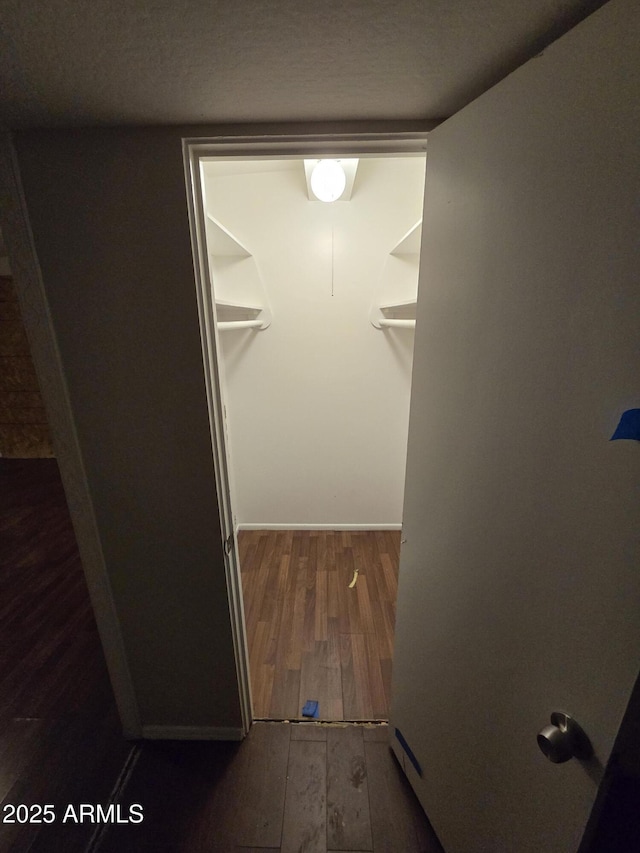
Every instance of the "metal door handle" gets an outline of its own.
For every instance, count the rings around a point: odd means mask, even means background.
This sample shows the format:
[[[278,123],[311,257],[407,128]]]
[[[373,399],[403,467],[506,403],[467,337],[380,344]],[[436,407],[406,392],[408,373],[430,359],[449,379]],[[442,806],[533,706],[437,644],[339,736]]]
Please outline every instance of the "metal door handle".
[[[537,742],[540,749],[549,760],[554,763],[563,763],[574,757],[581,759],[589,759],[593,754],[593,748],[586,734],[576,721],[569,715],[563,712],[554,711],[551,715],[551,724],[542,729],[537,736]]]

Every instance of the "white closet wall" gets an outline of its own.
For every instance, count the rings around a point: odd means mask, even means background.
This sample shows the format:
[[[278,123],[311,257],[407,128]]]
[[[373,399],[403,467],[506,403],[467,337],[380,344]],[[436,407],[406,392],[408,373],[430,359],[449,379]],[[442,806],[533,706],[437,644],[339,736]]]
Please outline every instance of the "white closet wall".
[[[424,157],[361,159],[351,201],[328,204],[308,201],[302,160],[241,165],[234,175],[229,164],[205,165],[206,211],[251,253],[270,311],[271,323],[267,329],[230,329],[219,333],[225,377],[229,448],[232,468],[236,523],[242,526],[395,526],[401,523],[414,330],[404,328],[376,329],[370,321],[373,306],[382,296],[392,303],[394,282],[389,280],[389,255],[422,214],[425,163]],[[241,284],[233,293],[234,283],[221,272],[225,265],[212,260],[215,296],[226,302],[246,303]],[[407,298],[406,274],[398,284],[399,301]]]

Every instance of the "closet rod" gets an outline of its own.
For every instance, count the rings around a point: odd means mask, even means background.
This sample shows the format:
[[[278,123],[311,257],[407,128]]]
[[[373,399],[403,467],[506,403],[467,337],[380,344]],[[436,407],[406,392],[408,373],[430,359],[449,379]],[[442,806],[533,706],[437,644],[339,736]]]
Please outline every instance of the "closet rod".
[[[379,322],[380,327],[411,328],[415,328],[416,323],[416,319],[398,319],[380,318],[378,322]]]
[[[259,319],[254,319],[252,320],[226,321],[218,321],[217,326],[218,330],[248,329],[249,328],[259,328],[263,326],[263,321]]]

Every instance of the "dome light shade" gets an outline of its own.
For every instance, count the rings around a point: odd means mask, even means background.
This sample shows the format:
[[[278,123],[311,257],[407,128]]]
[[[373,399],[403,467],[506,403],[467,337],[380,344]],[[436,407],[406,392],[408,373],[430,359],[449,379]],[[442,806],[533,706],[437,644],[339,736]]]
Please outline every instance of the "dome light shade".
[[[320,201],[327,202],[332,202],[338,200],[344,192],[346,185],[346,176],[343,168],[337,160],[328,159],[319,161],[312,171],[310,182],[313,193]]]

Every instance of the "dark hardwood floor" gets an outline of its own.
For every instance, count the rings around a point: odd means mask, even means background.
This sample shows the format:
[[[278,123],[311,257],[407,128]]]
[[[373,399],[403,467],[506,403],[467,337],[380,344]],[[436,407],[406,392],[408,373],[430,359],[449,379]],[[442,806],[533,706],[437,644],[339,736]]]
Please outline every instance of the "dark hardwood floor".
[[[16,852],[84,851],[96,827],[60,821],[68,803],[106,802],[133,747],[122,738],[120,726],[55,459],[0,459],[0,800],[0,850]],[[57,819],[53,824],[7,822],[13,805],[53,804]]]
[[[143,823],[108,826],[100,846],[100,853],[143,853],[155,850],[182,851],[186,853],[327,853],[331,851],[372,851],[376,853],[443,853],[387,744],[387,725],[372,725],[256,722],[243,743],[147,743],[120,798],[121,815],[128,815],[132,804],[143,804],[145,817]]]
[[[154,850],[219,853],[347,850],[430,853],[439,849],[426,820],[387,745],[387,727],[257,723],[243,742],[126,742],[122,736],[55,459],[0,460],[0,785],[4,822],[0,822],[1,853],[86,853]],[[119,819],[126,820],[132,803],[140,803],[144,820],[139,825],[62,821],[69,804],[76,810],[82,804],[120,807]],[[53,805],[54,824],[6,822],[11,806]],[[339,554],[342,570],[335,581],[353,573],[348,536],[340,535],[341,544],[327,544]],[[304,542],[296,543],[291,552],[304,562]],[[332,587],[342,602],[335,618],[345,617],[343,592]],[[305,572],[304,601],[309,601]]]
[[[400,539],[400,531],[276,531],[260,530],[238,532],[239,554],[243,586],[254,711],[256,718],[299,719],[306,700],[319,700],[319,717],[324,720],[386,720],[389,715],[391,676]],[[357,569],[357,583],[350,587]]]
[[[319,853],[361,851],[376,853],[442,853],[431,829],[388,746],[388,726],[302,723],[256,723],[244,742],[128,742],[123,740],[55,459],[0,460],[0,853],[143,853],[156,850],[195,853]],[[369,630],[381,615],[380,601],[392,602],[396,537],[377,533],[362,547],[358,535],[337,533],[312,536],[284,535],[270,545],[258,534],[244,540],[246,565],[263,592],[246,603],[261,624],[275,604],[269,584],[277,574],[297,589],[292,608],[280,617],[282,623],[302,625],[302,645],[282,626],[270,646],[273,655],[287,653],[302,669],[291,668],[292,698],[315,698],[323,677],[301,674],[306,654],[324,642],[325,624],[314,603],[323,599],[325,581],[310,583],[309,563],[315,558],[326,575],[327,632],[347,633],[352,615],[361,635],[371,633],[380,649],[379,661],[390,660],[392,635]],[[587,853],[635,853],[639,848],[640,787],[637,774],[622,770],[614,760],[608,770],[602,806]],[[113,819],[128,820],[132,803],[142,806],[142,823],[62,822],[66,809],[84,804],[113,808]],[[376,703],[353,675],[353,689],[334,690],[335,708],[369,711]],[[12,806],[52,805],[56,818],[54,824],[7,822]],[[340,658],[340,678],[352,678],[348,655]],[[348,589],[355,565],[361,569],[356,587]],[[364,577],[367,595],[356,594]],[[381,596],[376,605],[371,588]]]

